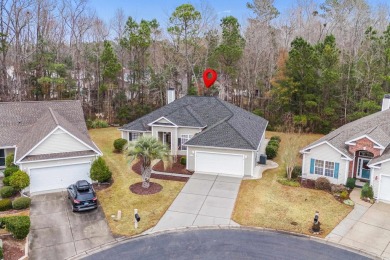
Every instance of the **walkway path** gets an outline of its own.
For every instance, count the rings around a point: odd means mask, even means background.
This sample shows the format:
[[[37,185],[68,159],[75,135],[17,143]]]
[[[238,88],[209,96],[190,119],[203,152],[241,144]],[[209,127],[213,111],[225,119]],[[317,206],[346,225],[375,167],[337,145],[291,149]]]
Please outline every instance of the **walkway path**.
[[[231,216],[239,189],[241,182],[241,178],[221,176],[217,175],[194,173],[181,191],[168,210],[153,229],[148,230],[147,232],[152,232],[181,227],[197,226],[230,225],[237,226],[238,224],[231,220]]]
[[[373,204],[365,202],[360,199],[360,195],[361,189],[355,187],[350,196],[355,203],[354,209],[350,212],[346,218],[340,222],[330,234],[326,238],[326,240],[337,243],[341,245],[350,247],[367,253],[376,255],[384,259],[390,259],[390,205],[381,202]]]

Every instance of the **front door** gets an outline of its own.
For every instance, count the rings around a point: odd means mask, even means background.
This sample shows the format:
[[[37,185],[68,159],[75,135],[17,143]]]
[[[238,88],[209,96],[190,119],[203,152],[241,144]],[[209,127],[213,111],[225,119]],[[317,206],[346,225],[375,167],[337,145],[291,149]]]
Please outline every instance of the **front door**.
[[[366,179],[370,179],[370,169],[367,165],[370,160],[371,159],[363,158],[358,158],[358,168],[357,177],[359,178]]]

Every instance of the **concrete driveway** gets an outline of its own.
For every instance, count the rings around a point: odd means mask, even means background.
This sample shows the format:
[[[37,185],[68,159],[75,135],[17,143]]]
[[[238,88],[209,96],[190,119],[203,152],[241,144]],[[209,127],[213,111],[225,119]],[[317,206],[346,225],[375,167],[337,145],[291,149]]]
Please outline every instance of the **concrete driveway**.
[[[353,211],[343,220],[340,223],[326,238],[328,240],[346,246],[361,250],[368,253],[373,254],[385,259],[390,259],[390,204],[382,203],[369,204],[357,199],[354,199],[356,204]]]
[[[100,208],[88,212],[76,213],[72,212],[70,204],[67,198],[66,192],[59,192],[57,193],[45,194],[33,196],[30,214],[31,218],[31,228],[29,236],[29,259],[64,259],[105,243],[112,241],[114,239],[105,220],[104,215]]]
[[[170,229],[179,227],[198,226],[227,225],[239,225],[231,220],[231,216],[242,179],[237,177],[229,177],[217,175],[195,173],[191,177],[165,214],[154,228],[148,231],[152,232]]]

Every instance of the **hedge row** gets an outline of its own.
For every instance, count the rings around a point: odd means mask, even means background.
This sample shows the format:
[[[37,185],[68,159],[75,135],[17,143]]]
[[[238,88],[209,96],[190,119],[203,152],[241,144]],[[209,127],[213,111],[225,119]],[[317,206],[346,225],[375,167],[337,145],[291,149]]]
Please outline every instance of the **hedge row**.
[[[279,136],[272,136],[266,147],[266,154],[268,159],[274,159],[277,155],[279,147],[279,144],[281,140]]]
[[[19,197],[12,201],[9,199],[8,198],[0,200],[0,211],[6,211],[11,209],[15,209],[17,210],[29,208],[31,203],[31,199],[26,197]]]
[[[6,217],[0,218],[0,223],[1,227],[5,227],[13,236],[14,238],[18,239],[22,239],[26,238],[29,232],[30,226],[31,225],[29,216],[12,216],[10,217]]]

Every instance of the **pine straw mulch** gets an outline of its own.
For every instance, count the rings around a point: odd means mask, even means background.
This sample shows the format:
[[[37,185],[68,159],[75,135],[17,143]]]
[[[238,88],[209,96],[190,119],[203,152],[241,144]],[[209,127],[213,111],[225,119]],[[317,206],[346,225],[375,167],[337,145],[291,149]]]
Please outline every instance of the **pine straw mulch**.
[[[1,237],[1,238],[3,242],[3,255],[4,253],[3,259],[10,260],[17,260],[23,256],[24,256],[24,251],[26,239],[20,240],[15,239],[10,235],[5,235]]]
[[[143,188],[142,186],[142,182],[138,182],[138,183],[133,184],[129,187],[130,191],[136,194],[141,195],[148,195],[155,194],[159,192],[163,189],[162,185],[159,184],[154,182],[150,182],[150,184],[149,188]]]
[[[156,171],[163,172],[181,174],[187,175],[191,175],[194,173],[186,169],[186,165],[183,165],[180,163],[181,159],[184,156],[177,156],[177,160],[171,164],[172,165],[164,169],[164,163],[161,159],[157,164],[154,165],[152,169]]]
[[[167,175],[153,174],[152,172],[151,178],[157,179],[168,180],[178,181],[183,182],[187,182],[189,178],[187,177],[168,176]],[[142,160],[138,160],[138,162],[134,164],[133,163],[132,170],[139,175],[141,175],[141,172]]]

